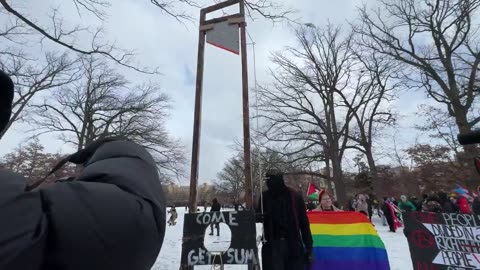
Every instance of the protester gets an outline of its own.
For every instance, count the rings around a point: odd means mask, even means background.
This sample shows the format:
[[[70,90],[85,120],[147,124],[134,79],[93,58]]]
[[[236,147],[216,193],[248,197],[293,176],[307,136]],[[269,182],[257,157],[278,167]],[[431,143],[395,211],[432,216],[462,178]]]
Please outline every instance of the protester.
[[[424,208],[423,207],[427,200],[428,196],[427,194],[422,194],[422,200],[417,203],[419,204],[416,204],[416,208],[419,212],[420,211]]]
[[[393,209],[392,203],[391,203],[389,198],[385,197],[384,200],[382,208],[382,212],[384,213],[384,216],[389,226],[390,230],[390,232],[396,232],[395,219],[395,213]]]
[[[367,200],[367,196],[363,194],[359,194],[358,197],[357,201],[356,208],[355,210],[364,214],[368,217],[369,215],[369,209]]]
[[[480,186],[478,186],[476,192],[476,196],[472,204],[472,212],[476,215],[480,215]]]
[[[369,195],[367,195],[368,214],[370,222],[372,220],[373,210],[373,197],[370,193]]]
[[[25,178],[10,171],[0,170],[0,269],[5,270],[29,269],[52,270],[66,269],[73,270],[135,269],[139,270],[150,269],[158,256],[163,241],[166,223],[165,203],[156,164],[152,157],[143,147],[129,141],[102,139],[91,144],[68,158],[72,162],[79,164],[84,168],[71,181],[45,185],[35,189],[27,187]],[[4,72],[0,72],[0,132],[5,128],[9,119],[13,94],[13,83]]]
[[[342,211],[334,205],[331,197],[329,193],[328,194],[325,190],[321,190],[319,196],[320,203],[315,210],[318,211]]]
[[[459,209],[459,212],[463,214],[471,214],[472,212],[470,208],[469,203],[466,197],[464,196],[459,196],[459,198],[457,198],[457,205]]]
[[[401,200],[398,204],[398,208],[402,211],[406,212],[409,211],[416,211],[416,207],[415,206],[411,201],[407,200],[406,194],[401,196]]]
[[[449,198],[448,197],[447,193],[440,191],[442,192],[438,192],[438,194],[439,202],[441,206],[444,213],[458,213],[459,210],[456,204],[452,202],[453,201]]]
[[[354,196],[348,203],[347,207],[345,208],[349,211],[355,211],[356,202],[356,198]]]
[[[427,212],[434,212],[439,213],[443,212],[443,210],[439,201],[439,200],[438,196],[434,195],[430,195],[426,200],[426,201],[423,206],[422,211]]]
[[[221,206],[216,198],[215,197],[212,201],[212,204],[210,212],[220,212],[221,210]],[[213,223],[209,225],[211,229],[210,235],[213,235],[214,233],[214,226],[217,230],[217,236],[220,236],[220,228],[219,223]]]
[[[176,222],[178,215],[176,211],[175,206],[172,206],[170,210],[169,212],[168,210],[169,215],[170,213],[171,215],[167,223],[170,225],[168,226],[172,226],[176,225]]]
[[[315,210],[316,206],[315,205],[312,201],[309,201],[307,204],[307,209],[308,211],[312,211]]]
[[[285,185],[282,173],[269,171],[266,175],[266,183],[268,190],[262,193],[264,214],[259,220],[263,220],[264,226],[265,242],[262,248],[262,269],[276,270],[299,269],[304,269],[305,265],[310,265],[313,259],[312,248],[313,242],[308,219],[306,213],[305,204],[303,198],[294,191]],[[260,214],[260,202],[257,210]]]

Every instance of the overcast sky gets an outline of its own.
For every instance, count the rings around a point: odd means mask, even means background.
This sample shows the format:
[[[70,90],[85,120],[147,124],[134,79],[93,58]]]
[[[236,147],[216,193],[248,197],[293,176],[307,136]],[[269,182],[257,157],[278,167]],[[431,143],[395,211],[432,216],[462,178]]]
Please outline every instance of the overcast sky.
[[[196,65],[197,43],[198,38],[197,25],[193,23],[180,24],[170,17],[165,15],[146,0],[115,0],[107,11],[110,15],[106,29],[109,39],[117,41],[117,45],[126,48],[136,49],[138,53],[137,60],[142,64],[148,66],[158,66],[163,75],[152,78],[160,82],[163,91],[171,96],[173,102],[170,119],[167,124],[172,135],[181,139],[186,146],[189,159],[191,154]],[[235,139],[242,140],[241,91],[241,74],[240,57],[207,44],[205,59],[203,117],[199,179],[203,182],[214,179],[226,160],[232,153],[231,146]],[[272,25],[270,21],[260,20],[248,21],[247,29],[256,44],[256,64],[258,81],[262,83],[269,81],[267,70],[270,65],[269,56],[271,51],[279,50],[287,45],[295,45],[292,30],[284,24]],[[361,3],[357,0],[283,0],[284,4],[295,8],[299,12],[294,16],[301,18],[303,22],[323,25],[327,22],[341,23],[355,16],[355,7]],[[42,23],[49,9],[44,3],[49,2],[61,9],[66,19],[73,22],[79,19],[71,0],[53,1],[24,0],[17,2],[23,6],[22,10]],[[405,116],[400,123],[403,128],[411,128],[412,112],[416,111],[417,105],[424,102],[424,95],[420,93],[409,93],[407,98],[401,98],[395,105]],[[10,130],[5,139],[1,141],[0,154],[8,152],[25,139],[24,126],[16,125],[14,130]],[[55,136],[50,135],[40,138],[49,151],[60,151],[67,152],[72,150],[55,140]],[[253,86],[253,56],[252,46],[248,46],[250,86]],[[124,71],[133,82],[140,82],[144,77],[132,71]],[[45,46],[36,50],[64,49],[47,43]],[[198,9],[188,9],[197,18]],[[405,142],[413,138],[409,136],[401,136]],[[89,18],[83,15],[84,25]],[[255,102],[253,93],[250,102]]]

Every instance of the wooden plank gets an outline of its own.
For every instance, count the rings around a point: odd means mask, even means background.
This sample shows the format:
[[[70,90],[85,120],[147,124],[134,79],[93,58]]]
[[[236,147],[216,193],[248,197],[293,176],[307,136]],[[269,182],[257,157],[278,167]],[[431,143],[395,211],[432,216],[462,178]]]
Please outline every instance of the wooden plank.
[[[204,24],[206,25],[201,25],[199,28],[200,31],[209,31],[214,29],[214,25],[212,24]]]
[[[251,158],[250,124],[249,109],[249,96],[248,79],[247,50],[246,31],[246,27],[245,23],[240,23],[241,41],[240,39],[241,47],[241,52],[242,74],[242,95],[243,123],[243,133],[244,141],[243,145],[244,149],[244,159],[245,191],[245,200],[247,209],[252,209],[253,205],[252,190],[252,181]],[[244,17],[245,12],[244,5],[243,1],[240,1],[240,14]]]
[[[197,208],[197,198],[198,172],[200,145],[201,123],[202,102],[203,88],[203,80],[204,60],[205,44],[206,40],[205,31],[199,30],[198,50],[197,61],[196,87],[195,100],[193,132],[192,155],[191,164],[190,183],[189,206],[189,213],[195,213]],[[200,17],[200,25],[203,25],[205,20],[205,13],[201,12]]]
[[[245,24],[246,27],[245,18],[243,17],[238,17],[234,18],[231,18],[226,21],[230,24],[243,24],[241,23]]]
[[[241,2],[240,0],[230,0],[223,2],[207,7],[202,9],[201,12],[208,13],[216,11],[227,7]]]
[[[238,14],[229,15],[212,19],[208,20],[205,21],[205,24],[213,24],[225,21],[227,21],[232,18],[238,18],[242,17],[241,14],[238,13]]]

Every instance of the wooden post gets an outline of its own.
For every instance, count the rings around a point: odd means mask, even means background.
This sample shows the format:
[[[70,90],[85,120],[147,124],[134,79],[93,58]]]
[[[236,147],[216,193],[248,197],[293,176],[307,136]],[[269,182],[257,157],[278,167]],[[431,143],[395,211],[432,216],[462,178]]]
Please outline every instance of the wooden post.
[[[240,41],[241,49],[242,79],[242,100],[243,122],[244,148],[244,154],[245,166],[244,170],[245,178],[245,198],[247,209],[253,209],[252,186],[251,154],[250,133],[249,97],[248,80],[247,51],[246,33],[245,12],[244,0],[229,0],[204,8],[200,12],[199,36],[197,62],[196,86],[194,116],[192,152],[190,180],[189,209],[189,213],[195,213],[197,208],[197,191],[199,168],[198,170],[200,147],[203,84],[204,57],[206,38],[206,32],[212,28],[213,24],[225,21],[231,21],[231,23],[238,23],[241,37]],[[213,19],[206,21],[206,14],[233,5],[239,3],[240,13]],[[193,270],[194,267],[185,266],[181,266],[181,269]],[[253,270],[253,265],[249,265],[248,268]]]
[[[202,103],[203,85],[204,58],[205,46],[205,31],[202,27],[206,17],[206,13],[201,9],[200,16],[199,36],[198,47],[197,66],[196,83],[195,104],[194,113],[193,136],[192,150],[191,167],[190,181],[189,204],[189,213],[195,213],[197,208],[197,198],[198,172],[200,146],[201,124]]]
[[[248,75],[247,54],[246,27],[246,21],[244,20],[240,25],[240,36],[242,73],[242,85],[243,119],[244,151],[244,161],[245,169],[244,167],[245,181],[245,197],[246,205],[248,209],[253,209],[252,186],[251,156],[250,128],[249,101]],[[244,0],[239,0],[240,11],[240,15],[245,19],[245,11]]]

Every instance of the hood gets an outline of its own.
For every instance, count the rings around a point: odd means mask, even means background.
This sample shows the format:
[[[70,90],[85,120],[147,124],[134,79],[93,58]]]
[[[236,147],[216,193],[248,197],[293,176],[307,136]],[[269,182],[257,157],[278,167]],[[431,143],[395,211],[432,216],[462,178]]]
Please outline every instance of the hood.
[[[2,132],[6,127],[9,121],[11,115],[13,98],[14,92],[14,86],[12,81],[8,75],[4,72],[0,70],[0,132]]]
[[[266,177],[266,184],[268,188],[268,190],[272,192],[273,193],[278,193],[283,191],[286,190],[286,186],[282,174],[267,174]]]

